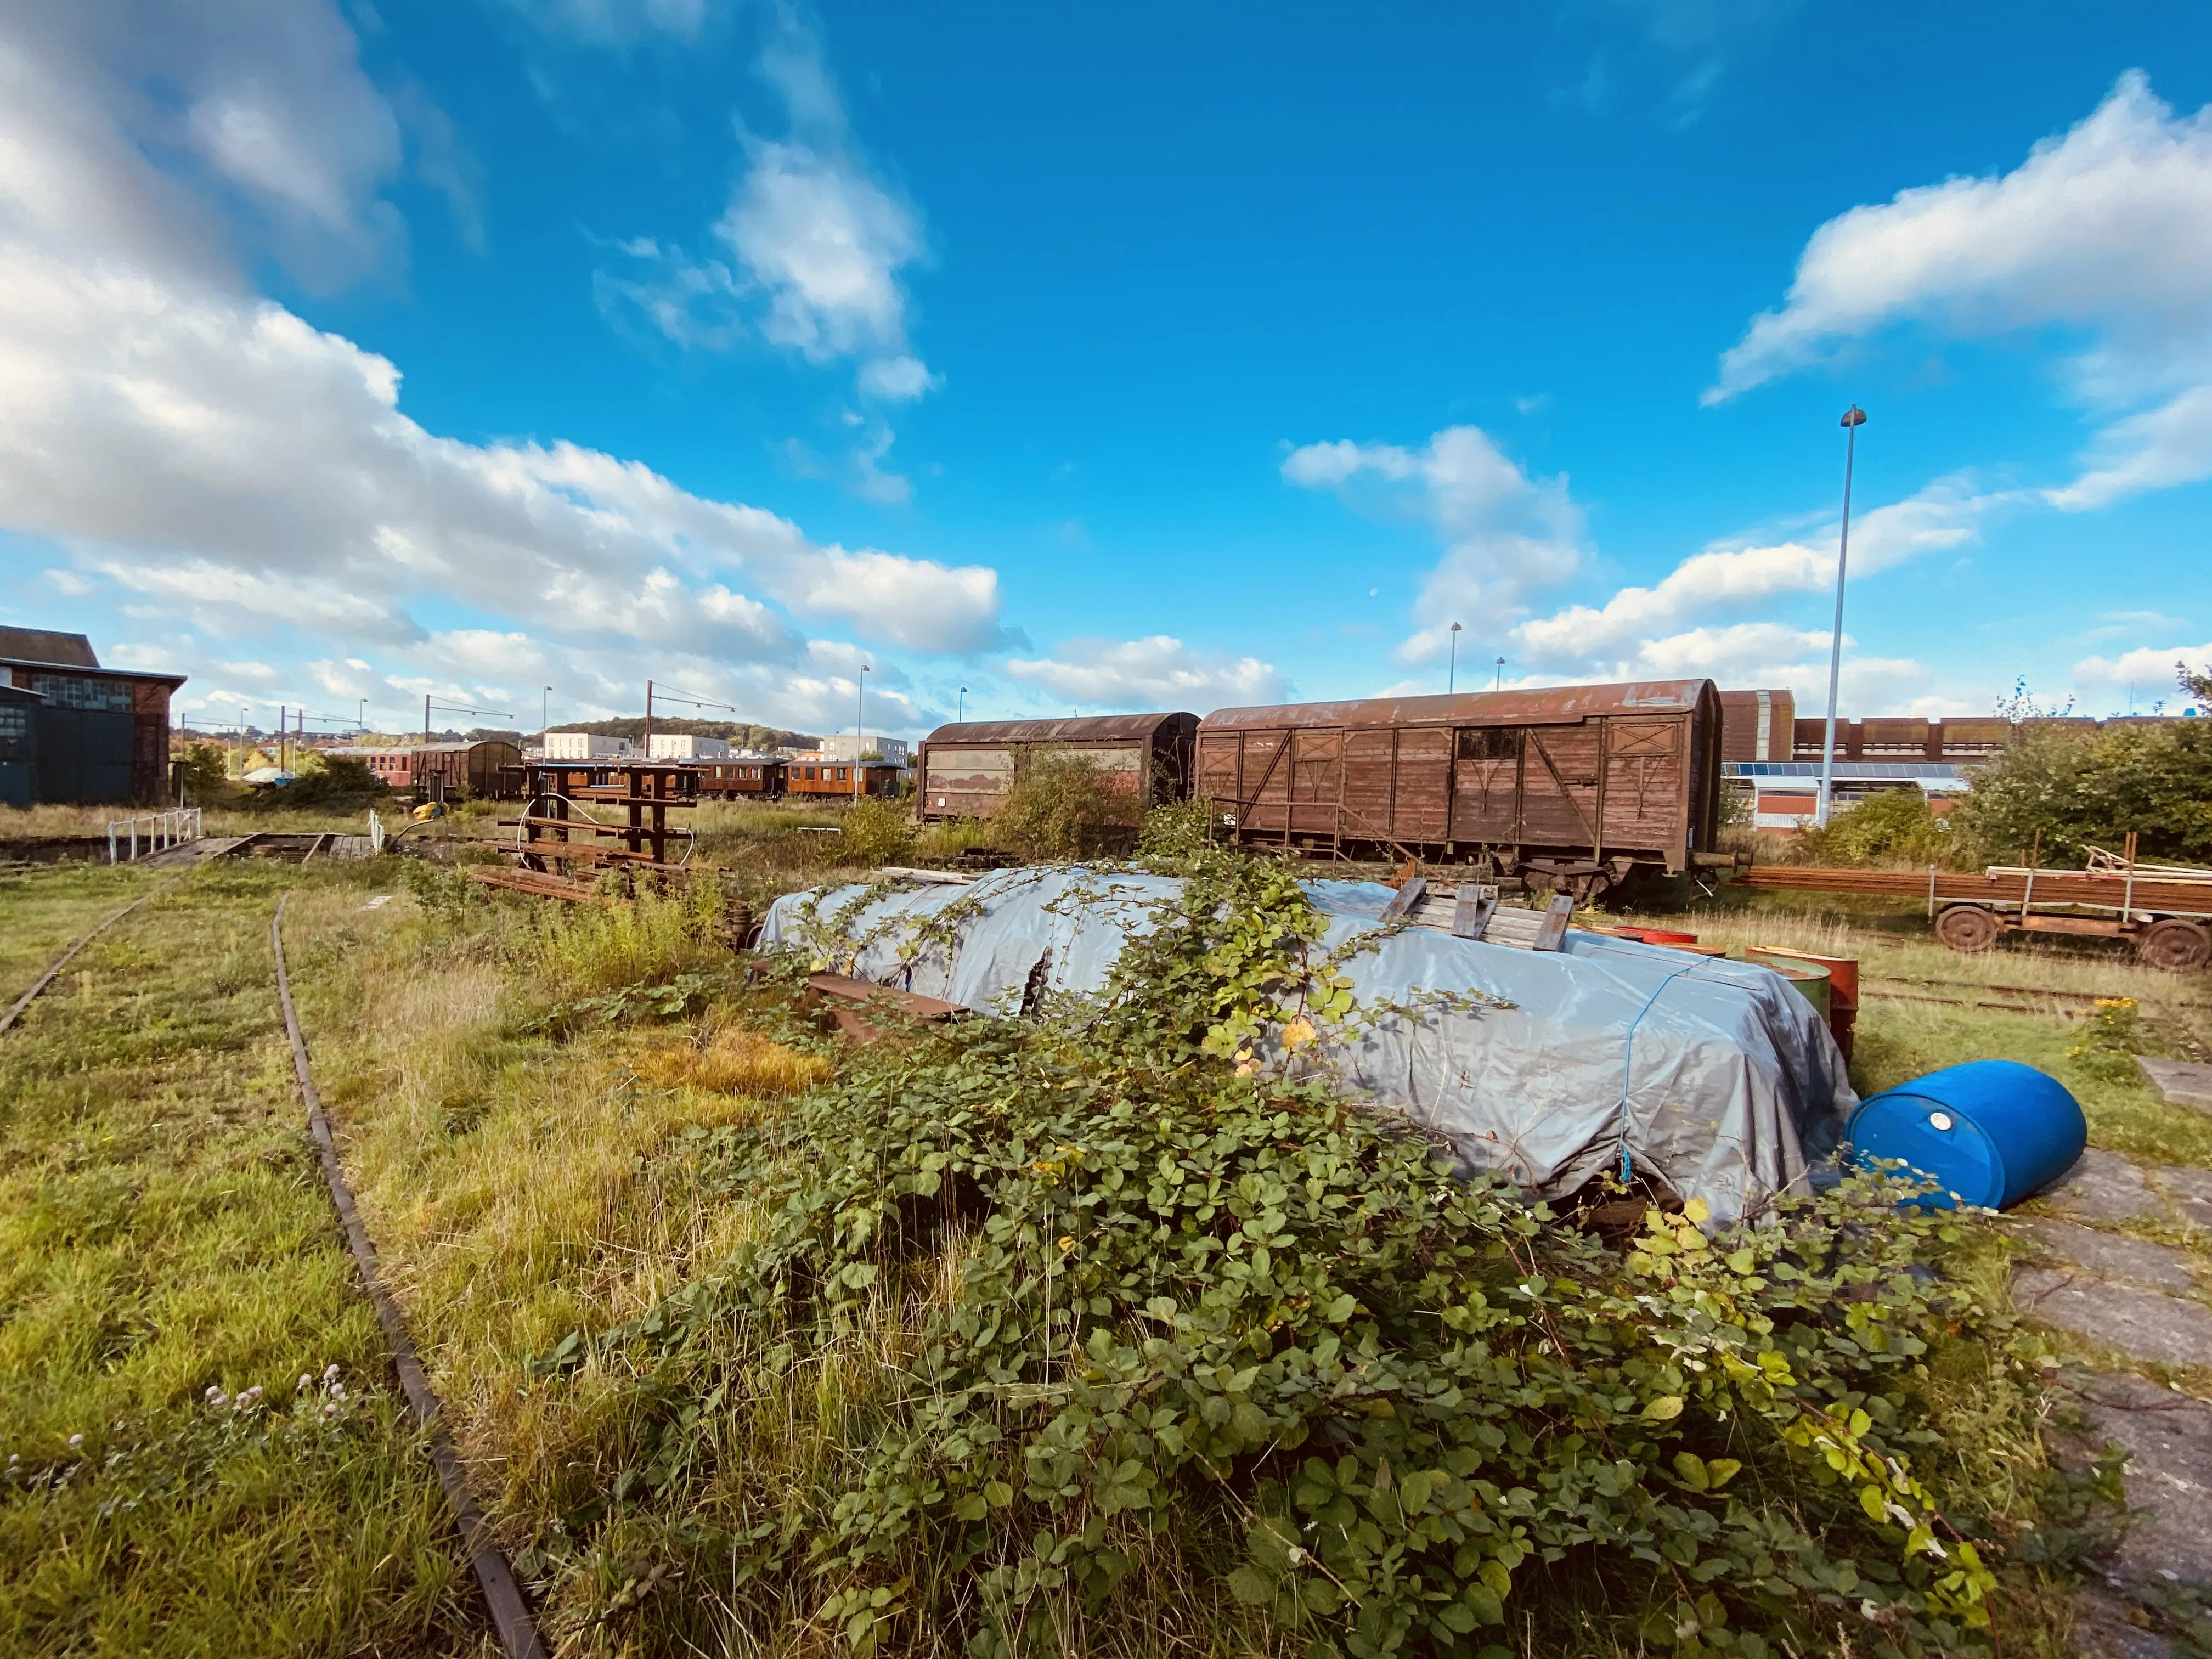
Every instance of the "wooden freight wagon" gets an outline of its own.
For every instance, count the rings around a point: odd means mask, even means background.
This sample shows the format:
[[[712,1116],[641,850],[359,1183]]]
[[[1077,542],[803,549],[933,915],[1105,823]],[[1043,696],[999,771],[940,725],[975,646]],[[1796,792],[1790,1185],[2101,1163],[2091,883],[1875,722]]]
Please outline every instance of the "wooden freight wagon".
[[[1690,680],[1226,709],[1208,715],[1197,731],[1196,788],[1245,842],[1294,848],[1340,857],[1486,860],[1503,873],[1593,896],[1641,866],[1676,873],[1712,859],[1721,777],[1721,706],[1711,681]]]
[[[1141,807],[1188,798],[1194,744],[1200,721],[1194,713],[1173,713],[963,723],[941,726],[921,744],[918,763],[920,815],[925,819],[993,817],[1027,757],[1043,750],[1083,758],[1122,783]]]
[[[518,793],[523,758],[519,746],[503,740],[348,748],[325,751],[331,756],[364,762],[373,775],[396,792],[418,794],[427,799],[441,789],[446,798],[512,798]]]
[[[901,767],[891,762],[863,763],[856,769],[866,775],[856,785],[854,763],[802,757],[784,763],[786,794],[813,799],[854,799],[858,794],[896,797],[901,790]]]
[[[730,798],[772,799],[785,793],[787,763],[776,758],[738,757],[731,759],[692,763],[692,768],[698,775],[700,793],[702,799]]]

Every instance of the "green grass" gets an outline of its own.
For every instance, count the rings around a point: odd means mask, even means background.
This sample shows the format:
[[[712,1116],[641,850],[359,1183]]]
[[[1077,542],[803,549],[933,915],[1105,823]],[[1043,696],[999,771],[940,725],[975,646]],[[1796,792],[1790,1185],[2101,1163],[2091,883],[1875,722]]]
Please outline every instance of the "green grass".
[[[165,892],[99,941],[0,1044],[0,1649],[13,1654],[404,1655],[474,1651],[479,1638],[434,1477],[388,1380],[382,1336],[358,1287],[305,1131],[274,994],[267,921],[290,868],[216,866]],[[65,877],[87,915],[101,912],[143,887],[140,872],[101,871]],[[0,936],[14,937],[15,917],[44,902],[49,933],[72,931],[51,896],[0,893]],[[335,1365],[343,1398],[296,1383]],[[241,1412],[230,1401],[258,1385],[264,1398]]]
[[[533,1364],[574,1331],[601,1332],[635,1319],[772,1228],[770,1200],[722,1181],[709,1149],[719,1131],[780,1120],[799,1067],[790,1052],[744,1035],[765,1016],[674,901],[631,912],[490,898],[453,878],[402,884],[392,860],[369,866],[211,866],[129,918],[0,1045],[0,1453],[21,1461],[0,1489],[0,1652],[384,1653],[474,1652],[483,1642],[428,1473],[386,1389],[381,1340],[355,1285],[304,1133],[272,988],[267,916],[288,882],[287,951],[315,1066],[368,1222],[493,1522],[537,1594],[550,1639],[573,1654],[694,1653],[672,1632],[726,1630],[708,1599],[732,1587],[651,1575],[697,1547],[690,1528],[736,1505],[834,1499],[890,1419],[916,1329],[958,1285],[963,1238],[904,1305],[878,1298],[841,1338],[724,1406],[722,1470],[695,1512],[635,1505],[580,1550],[568,1540],[653,1433],[658,1405],[613,1363],[550,1377]],[[2141,994],[2154,1042],[2183,1053],[2204,1038],[2205,983],[2147,974],[2118,954],[2040,945],[1961,959],[1934,945],[1914,916],[1759,905],[1673,919],[1717,943],[1780,943],[1862,957],[1874,990],[2008,984]],[[2067,1058],[2071,1021],[1870,998],[1854,1078],[1867,1091],[1957,1060],[1998,1054],[2045,1066],[2083,1098],[2095,1140],[2154,1162],[2212,1162],[2212,1123]],[[2019,1427],[2033,1382],[1975,1352],[1946,1355],[1929,1386],[1945,1395],[1952,1479],[1999,1492],[1996,1510],[2032,1510],[2042,1449]],[[40,872],[0,886],[0,972],[19,979],[153,878],[149,872]],[[749,895],[848,876],[829,836],[797,834],[835,811],[718,805],[701,810],[703,853],[738,866]],[[1118,1593],[1152,1602],[1152,1634],[1089,1651],[1241,1652],[1218,1582],[1165,1550]],[[558,1036],[540,1020],[555,1002],[674,974],[701,975],[707,995],[672,1021],[638,1008]],[[2064,1594],[2039,1602],[2017,1583],[2004,1632],[2008,1651],[2054,1651]],[[845,1655],[842,1642],[800,1596],[755,1652]],[[296,1396],[295,1378],[336,1363],[353,1403],[326,1424],[319,1388]],[[1594,1602],[1576,1650],[1629,1652],[1638,1645]],[[2001,1300],[2004,1249],[1992,1235],[1971,1268]],[[242,1415],[203,1399],[259,1384],[273,1403]]]
[[[4,1012],[56,957],[104,919],[143,894],[159,877],[158,872],[65,863],[0,875],[0,1012]]]

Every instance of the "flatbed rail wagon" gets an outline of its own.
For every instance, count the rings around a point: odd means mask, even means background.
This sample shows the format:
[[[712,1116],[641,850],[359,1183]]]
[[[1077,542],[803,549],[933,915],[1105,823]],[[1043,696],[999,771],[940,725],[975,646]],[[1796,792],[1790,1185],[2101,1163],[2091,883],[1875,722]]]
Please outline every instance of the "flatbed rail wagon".
[[[2091,848],[2087,869],[2074,870],[1994,866],[1979,873],[1946,872],[1931,865],[1923,872],[1755,865],[1736,875],[1737,884],[1761,890],[1907,897],[1924,900],[1938,939],[1953,950],[1971,954],[1989,949],[2011,930],[2130,939],[2145,964],[2172,969],[2198,969],[2212,962],[2212,871],[2137,863],[2130,857]]]

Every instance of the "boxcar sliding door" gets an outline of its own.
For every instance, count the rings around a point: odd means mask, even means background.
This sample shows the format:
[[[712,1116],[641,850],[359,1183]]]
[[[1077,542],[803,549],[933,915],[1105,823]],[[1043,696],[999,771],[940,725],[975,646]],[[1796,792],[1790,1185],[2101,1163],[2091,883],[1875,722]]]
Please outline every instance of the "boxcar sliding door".
[[[1605,844],[1608,849],[1668,853],[1682,838],[1688,808],[1686,769],[1683,752],[1684,720],[1676,718],[1608,720],[1606,724]]]
[[[1599,722],[1527,727],[1522,766],[1521,841],[1524,846],[1576,852],[1586,857],[1600,844],[1598,805],[1602,730]]]
[[[1508,846],[1519,841],[1521,769],[1523,731],[1512,726],[1465,728],[1455,732],[1451,841]]]

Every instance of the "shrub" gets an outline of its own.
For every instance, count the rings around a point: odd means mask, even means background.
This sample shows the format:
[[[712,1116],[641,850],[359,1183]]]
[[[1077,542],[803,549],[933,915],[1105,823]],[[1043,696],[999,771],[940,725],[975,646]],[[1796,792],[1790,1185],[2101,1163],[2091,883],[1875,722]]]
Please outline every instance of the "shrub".
[[[2140,857],[2212,861],[2212,720],[2197,719],[2091,732],[2059,726],[2028,726],[2016,742],[1988,762],[1952,816],[1954,829],[1969,842],[1977,862],[2009,864],[2021,860],[2040,836],[2042,862],[2079,860],[2090,844],[2118,851],[2130,831],[2138,832]]]
[[[277,796],[278,804],[289,808],[326,811],[357,808],[385,799],[391,793],[384,782],[374,775],[365,762],[349,757],[325,756],[311,751],[302,759],[298,775]]]
[[[972,1020],[853,1050],[835,1077],[787,1105],[686,1143],[702,1193],[741,1195],[753,1219],[727,1259],[611,1333],[567,1336],[534,1369],[574,1380],[592,1422],[562,1454],[565,1520],[529,1557],[547,1575],[601,1587],[681,1572],[688,1594],[629,1604],[639,1650],[751,1650],[811,1615],[865,1655],[1097,1655],[1166,1650],[1358,1656],[1644,1650],[1758,1659],[1781,1651],[1988,1652],[1989,1551],[2003,1551],[2033,1498],[1990,1490],[1990,1438],[2033,1431],[2027,1367],[2006,1355],[1949,1390],[1940,1358],[1964,1343],[2002,1357],[2008,1327],[1964,1284],[1932,1272],[1972,1224],[1896,1205],[1897,1189],[1865,1179],[1714,1237],[1699,1210],[1657,1213],[1622,1256],[1489,1182],[1452,1180],[1448,1150],[1403,1121],[1252,1063],[1231,1027],[1270,1003],[1332,1001],[1320,920],[1279,867],[1215,851],[1094,1000],[1054,1004],[1032,1020]],[[1306,1048],[1342,1010],[1297,1016]],[[793,1011],[787,1041],[816,1041]]]
[[[188,800],[195,804],[212,804],[227,799],[235,792],[228,775],[228,754],[223,744],[201,740],[189,744],[182,757],[182,782]]]
[[[666,978],[706,953],[722,923],[718,894],[710,911],[688,892],[670,896],[642,890],[633,901],[572,904],[541,916],[534,951],[545,974],[559,988],[581,992],[603,992]]]
[[[908,810],[900,802],[884,797],[865,797],[848,809],[842,822],[841,851],[843,863],[875,866],[900,863],[911,854],[916,830]]]
[[[1826,865],[1875,866],[1904,863],[1920,865],[1944,862],[1956,852],[1956,839],[1943,819],[1936,817],[1917,787],[1883,791],[1832,816],[1826,828],[1808,827],[1800,836],[1802,854],[1807,862]]]
[[[1207,853],[1215,843],[1215,810],[1209,801],[1196,799],[1151,808],[1145,815],[1137,848],[1138,860],[1164,872],[1177,872]]]
[[[1144,810],[1141,798],[1119,783],[1120,775],[1103,769],[1084,755],[1042,749],[1024,754],[994,821],[1005,848],[1039,860],[1071,860],[1097,852],[1115,830],[1134,830]]]

